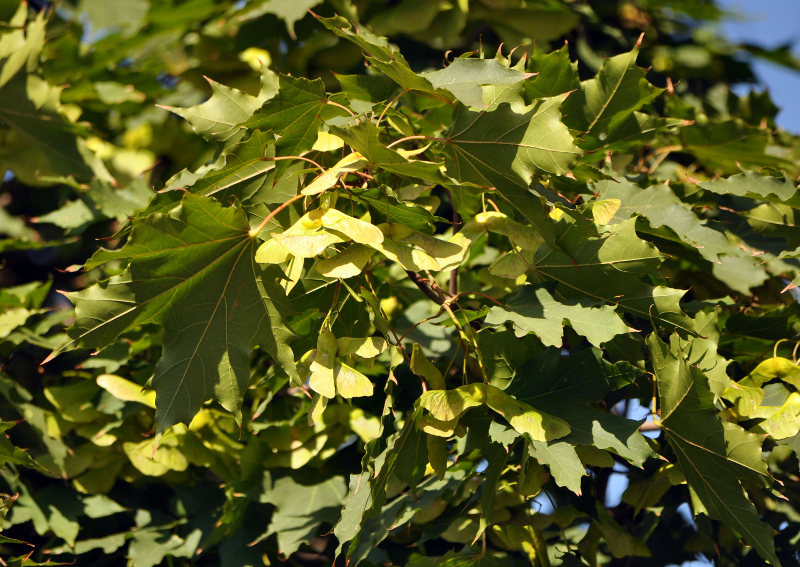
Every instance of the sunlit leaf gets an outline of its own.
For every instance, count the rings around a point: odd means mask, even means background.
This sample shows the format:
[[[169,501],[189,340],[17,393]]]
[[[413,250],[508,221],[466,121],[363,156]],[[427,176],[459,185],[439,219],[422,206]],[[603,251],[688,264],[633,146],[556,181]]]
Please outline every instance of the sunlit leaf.
[[[367,396],[373,395],[373,384],[364,374],[341,362],[338,361],[334,369],[336,388],[336,392],[344,398],[349,398]]]

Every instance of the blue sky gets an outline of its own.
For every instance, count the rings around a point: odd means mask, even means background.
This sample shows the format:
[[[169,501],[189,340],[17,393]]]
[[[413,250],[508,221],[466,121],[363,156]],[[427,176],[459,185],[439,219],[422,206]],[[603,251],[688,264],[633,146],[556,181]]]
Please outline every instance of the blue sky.
[[[800,59],[800,0],[718,0],[718,5],[728,11],[744,14],[741,19],[726,21],[722,28],[723,33],[734,42],[746,42],[767,47],[775,47],[788,43],[793,43],[793,53]],[[788,70],[766,62],[756,61],[755,70],[761,82],[768,87],[774,101],[782,110],[777,118],[778,125],[794,133],[800,133],[800,76],[800,72]],[[749,90],[744,87],[743,92]]]

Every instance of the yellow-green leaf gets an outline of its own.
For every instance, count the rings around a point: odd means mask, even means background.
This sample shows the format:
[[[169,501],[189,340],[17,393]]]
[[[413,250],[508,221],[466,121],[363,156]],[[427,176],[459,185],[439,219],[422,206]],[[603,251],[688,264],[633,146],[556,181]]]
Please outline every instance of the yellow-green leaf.
[[[423,414],[418,418],[417,425],[419,429],[428,434],[446,438],[452,436],[458,423],[458,418],[447,421],[437,419],[429,414]]]
[[[439,478],[444,479],[447,467],[447,444],[445,439],[439,436],[429,435],[426,438],[428,457],[429,463]]]
[[[321,231],[308,234],[299,234],[273,233],[271,237],[292,254],[302,258],[311,258],[319,255],[330,245],[343,242],[341,238],[334,234],[327,232]]]
[[[336,209],[320,209],[321,212],[320,219],[325,229],[332,230],[345,235],[349,238],[358,243],[365,244],[379,244],[384,240],[383,232],[376,226],[370,223],[349,216]]]
[[[373,393],[373,385],[366,376],[346,364],[340,362],[336,364],[335,373],[336,390],[338,394],[345,398],[371,396]]]
[[[447,422],[459,418],[467,409],[485,404],[486,392],[483,384],[468,384],[452,390],[430,390],[424,393],[419,399],[420,406],[428,410],[435,419]]]
[[[328,398],[333,398],[335,395],[334,366],[337,348],[336,336],[329,329],[323,329],[318,337],[316,355],[310,367],[311,373],[309,380],[309,387],[319,394]]]
[[[257,250],[255,256],[256,262],[268,264],[279,264],[288,260],[291,254],[288,249],[287,249],[276,240],[270,239],[261,244]]]
[[[356,171],[366,164],[366,161],[361,154],[357,152],[353,152],[343,158],[329,169],[325,171],[309,183],[306,187],[302,189],[301,193],[305,195],[316,195],[334,186],[341,175],[350,172]]]
[[[426,358],[419,345],[415,343],[412,348],[411,367],[412,372],[426,379],[429,390],[445,390],[445,381],[440,371]]]
[[[96,380],[98,385],[120,400],[135,402],[142,404],[155,409],[155,403],[156,393],[152,390],[146,391],[139,385],[119,376],[111,374],[101,374]]]
[[[387,348],[387,344],[386,340],[380,337],[366,337],[362,338],[354,337],[341,337],[337,339],[338,351],[339,356],[355,355],[362,358],[368,359],[372,359],[384,352]]]
[[[369,260],[374,255],[375,250],[365,245],[356,243],[335,255],[329,258],[319,260],[316,264],[316,269],[321,275],[332,278],[339,278],[344,279],[360,275]]]
[[[185,471],[188,467],[189,463],[178,447],[178,438],[174,435],[164,435],[155,449],[155,439],[148,439],[138,443],[134,442],[123,442],[123,449],[133,466],[143,474],[149,476],[161,476],[170,471]]]
[[[621,199],[611,198],[594,202],[592,205],[592,214],[595,222],[601,225],[605,225],[609,223],[621,206]]]
[[[549,441],[563,437],[570,433],[571,429],[567,422],[557,417],[539,411],[527,404],[513,398],[498,388],[490,385],[485,385],[486,393],[486,402],[489,407],[504,417],[518,433],[527,433],[533,439],[539,441]]]

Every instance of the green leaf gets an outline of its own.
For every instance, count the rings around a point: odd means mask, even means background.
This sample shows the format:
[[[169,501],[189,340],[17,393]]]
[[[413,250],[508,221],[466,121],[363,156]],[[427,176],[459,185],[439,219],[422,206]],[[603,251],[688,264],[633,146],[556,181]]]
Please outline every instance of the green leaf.
[[[513,330],[497,329],[486,327],[476,334],[476,340],[481,352],[483,364],[491,384],[501,389],[505,389],[518,368],[540,350],[541,346],[533,335],[518,338]]]
[[[49,177],[73,177],[80,181],[88,181],[96,174],[110,181],[108,173],[74,132],[75,127],[64,115],[60,101],[61,89],[52,86],[44,79],[35,75],[18,74],[0,88],[0,121],[9,129],[3,142],[3,151],[0,155],[0,166],[11,170],[25,182],[34,185],[42,184]]]
[[[28,318],[38,312],[38,310],[31,310],[20,307],[14,308],[6,308],[0,315],[0,339],[4,339],[10,335],[12,331],[24,325]]]
[[[580,86],[577,62],[570,61],[569,48],[565,46],[557,50],[547,53],[539,49],[534,49],[530,64],[536,76],[530,80],[526,81],[524,87],[526,95],[532,98],[546,98],[578,90]]]
[[[168,181],[165,190],[185,188],[198,195],[213,196],[222,203],[227,204],[234,198],[243,201],[252,196],[261,186],[261,176],[275,168],[275,163],[268,158],[274,157],[274,137],[270,134],[255,130],[248,139],[237,143],[225,150],[218,161],[210,168],[202,168],[192,174],[185,170]]]
[[[724,522],[756,549],[763,559],[775,565],[780,565],[772,543],[773,530],[759,518],[758,512],[742,490],[740,479],[763,483],[768,477],[766,464],[761,458],[761,437],[747,432],[735,425],[720,421],[715,414],[712,396],[701,373],[689,365],[654,334],[647,338],[658,382],[661,413],[661,424],[668,441],[675,451],[679,465],[689,483],[710,515]]]
[[[533,440],[528,448],[530,456],[536,458],[539,463],[547,465],[556,483],[577,494],[581,494],[581,478],[586,475],[586,469],[577,454],[574,446],[567,442],[562,441],[546,442]]]
[[[634,149],[646,142],[657,140],[659,134],[672,133],[678,127],[687,125],[684,120],[675,118],[663,118],[635,111],[619,121],[615,121],[610,125],[607,133],[594,151],[624,151]]]
[[[509,85],[517,83],[526,78],[526,73],[519,70],[510,68],[495,59],[458,58],[445,68],[440,70],[420,73],[420,75],[430,81],[434,88],[447,90],[458,100],[468,107],[485,108],[482,86],[486,85],[490,86]]]
[[[14,445],[5,432],[17,423],[1,421],[0,424],[0,468],[4,468],[10,463],[15,465],[19,465],[36,470],[41,473],[51,476],[52,472],[38,462],[25,450]]]
[[[671,487],[685,482],[683,475],[678,467],[672,464],[664,464],[651,477],[631,483],[622,495],[622,501],[627,503],[635,507],[635,513],[637,514],[642,510],[656,505],[658,502]]]
[[[711,227],[697,216],[687,204],[680,200],[668,186],[661,184],[644,189],[633,183],[624,181],[618,182],[600,181],[592,185],[600,197],[620,199],[624,203],[616,215],[625,217],[635,212],[647,218],[653,228],[667,226],[684,242],[696,250],[704,258],[711,263],[712,273],[731,288],[746,294],[753,288],[763,284],[768,277],[761,262],[755,259],[752,253],[737,246],[728,239],[724,233]]]
[[[493,22],[505,33],[512,31],[511,38],[527,39],[526,44],[530,44],[531,40],[545,43],[558,39],[572,30],[578,25],[580,18],[571,6],[557,3],[532,6],[524,6],[511,2],[496,5],[488,4],[476,5],[471,15],[476,21]]]
[[[719,195],[735,195],[773,202],[783,202],[788,201],[797,194],[797,187],[792,181],[786,178],[760,174],[754,171],[746,171],[739,174],[700,183],[700,188]]]
[[[270,297],[280,297],[276,286],[265,280],[253,260],[255,241],[249,234],[250,226],[238,206],[224,208],[207,198],[187,194],[178,205],[166,213],[155,213],[136,222],[127,244],[119,250],[98,252],[88,265],[96,265],[112,260],[126,260],[129,264],[125,272],[86,290],[69,295],[76,305],[76,321],[69,346],[101,347],[113,342],[121,332],[143,323],[156,322],[164,326],[164,350],[156,368],[152,384],[157,394],[156,420],[160,432],[177,422],[188,423],[207,399],[213,397],[237,416],[240,412],[242,393],[250,380],[249,351],[255,343],[264,346],[292,377],[296,377],[293,355],[287,343],[290,335]]]
[[[265,101],[274,96],[276,92],[274,75],[271,71],[265,70],[262,78],[264,82],[262,91],[258,97],[243,92],[235,88],[223,85],[206,77],[211,88],[212,94],[210,98],[199,105],[187,108],[180,108],[168,106],[162,107],[184,118],[197,133],[210,140],[227,140],[234,136],[240,129],[239,125],[248,120],[253,114]]]
[[[612,555],[617,558],[644,557],[651,557],[652,554],[645,542],[629,533],[625,528],[615,521],[609,512],[600,502],[596,502],[596,512],[597,516],[594,520],[592,524],[598,528]]]
[[[80,11],[91,21],[94,33],[99,34],[104,32],[121,30],[124,36],[130,36],[138,32],[146,24],[150,0],[132,0],[112,10],[103,0],[80,0]]]
[[[625,375],[631,371],[622,365],[612,366],[605,363],[595,349],[580,350],[563,359],[557,349],[550,348],[516,369],[516,376],[506,390],[509,394],[522,401],[537,407],[547,407],[549,412],[570,424],[572,433],[560,440],[578,446],[590,446],[615,453],[639,467],[655,454],[638,429],[640,422],[632,420],[598,409],[597,402],[622,383],[632,382],[635,377]],[[572,475],[571,487],[577,483]],[[577,467],[572,467],[573,474],[577,474]],[[564,447],[559,449],[564,452],[568,452]]]
[[[558,283],[553,293],[560,294],[566,299],[591,300],[607,303],[615,303],[625,311],[639,317],[648,319],[652,317],[657,321],[694,334],[693,323],[681,311],[676,300],[686,292],[667,288],[653,287],[643,282],[642,277],[653,272],[661,262],[661,256],[653,245],[639,238],[635,230],[635,220],[599,227],[593,223],[565,217],[561,222],[558,231],[560,248],[555,248],[546,244],[539,249],[534,260],[535,274],[544,279]]]
[[[347,490],[343,477],[333,476],[320,483],[308,485],[298,483],[291,477],[283,477],[272,481],[269,473],[265,474],[263,490],[259,502],[271,504],[276,508],[272,515],[266,535],[277,534],[279,551],[287,556],[298,550],[301,544],[310,543],[321,524],[334,522],[338,517],[337,510],[344,504]]]
[[[89,206],[82,200],[76,200],[67,203],[62,207],[36,218],[38,223],[46,223],[53,224],[64,229],[73,229],[81,227],[91,223],[96,220],[95,215]]]
[[[496,512],[495,503],[499,479],[505,467],[508,456],[507,448],[498,443],[491,442],[487,445],[485,452],[488,463],[485,473],[485,478],[479,500],[481,511],[478,529],[473,538],[472,544],[482,535],[487,526],[496,522]]]
[[[598,346],[617,335],[629,332],[629,328],[610,306],[593,307],[576,304],[569,305],[556,301],[546,289],[542,288],[535,289],[528,285],[521,288],[519,293],[504,307],[492,307],[484,322],[491,325],[500,325],[508,321],[512,322],[517,336],[521,337],[528,333],[535,333],[546,346],[560,346],[562,342],[562,325],[565,320],[592,344]]]
[[[645,78],[646,72],[636,65],[638,46],[631,51],[606,59],[596,77],[582,82],[579,90],[568,97],[563,106],[566,125],[585,134],[581,146],[585,149],[593,149],[601,145],[600,136],[615,125],[620,123],[632,113],[651,101],[663,91],[649,83]]]
[[[277,95],[269,100],[249,116],[242,120],[241,126],[248,129],[272,130],[278,137],[276,145],[281,155],[298,155],[311,149],[317,138],[318,131],[323,121],[336,116],[346,115],[345,110],[329,104],[323,83],[321,79],[311,80],[300,77],[296,78],[286,75],[280,75]]]
[[[193,530],[184,538],[174,533],[170,534],[170,530],[168,526],[164,529],[153,526],[136,528],[132,533],[132,540],[128,548],[127,556],[131,563],[139,567],[155,567],[163,562],[165,557],[191,557],[195,553],[203,533],[198,529]]]
[[[398,200],[394,191],[387,187],[380,187],[352,193],[355,199],[369,205],[374,221],[405,225],[418,232],[429,233],[436,219],[431,213],[422,207]]]
[[[284,21],[291,38],[296,39],[294,28],[295,23],[305,17],[310,9],[321,3],[322,0],[262,0],[254,2],[249,2],[240,18],[254,19],[263,14],[273,14]]]
[[[32,20],[28,21],[28,8],[24,3],[20,3],[0,36],[0,87],[6,84],[17,73],[26,67],[29,69],[38,63],[38,57],[45,45],[45,31],[47,20],[45,11],[40,11]]]
[[[409,34],[425,32],[433,22],[435,18],[442,8],[440,4],[416,0],[393,5],[388,9],[380,12],[369,21],[369,27],[381,34],[390,35],[401,33]]]
[[[412,491],[416,491],[419,483],[425,475],[426,467],[428,463],[427,444],[427,440],[429,436],[425,434],[417,428],[413,428],[409,433],[404,443],[398,452],[397,459],[397,464],[395,468],[394,473],[398,479],[409,487]]]
[[[364,157],[372,167],[377,168],[405,177],[434,181],[445,180],[440,171],[440,164],[428,161],[416,160],[410,160],[399,152],[387,147],[380,139],[380,131],[374,123],[366,121],[361,121],[346,128],[331,127],[331,132],[342,139],[350,146]]]
[[[371,492],[369,486],[371,471],[366,471],[358,475],[351,475],[350,477],[347,495],[344,502],[339,520],[335,526],[333,532],[339,542],[336,553],[338,557],[346,543],[353,540],[360,534],[364,513],[371,505]]]
[[[706,124],[695,124],[682,128],[679,133],[680,139],[686,151],[690,152],[703,164],[712,170],[730,173],[739,172],[742,168],[783,167],[790,167],[790,163],[785,159],[771,155],[767,150],[769,137],[765,131],[745,124],[739,120],[730,120],[723,122],[713,122]]]
[[[428,80],[413,72],[408,63],[399,51],[392,48],[386,38],[377,36],[366,28],[355,25],[340,16],[331,18],[319,18],[318,21],[335,34],[351,42],[369,54],[368,60],[374,69],[395,81],[405,90],[418,90],[433,93],[434,89]]]
[[[574,161],[581,153],[565,125],[561,121],[561,98],[555,97],[539,100],[518,112],[507,104],[502,104],[492,111],[476,111],[459,104],[454,111],[452,125],[443,144],[443,150],[447,155],[446,167],[449,175],[463,182],[468,182],[487,187],[496,186],[500,192],[508,185],[527,188],[534,175],[544,172],[563,174],[567,172]]]

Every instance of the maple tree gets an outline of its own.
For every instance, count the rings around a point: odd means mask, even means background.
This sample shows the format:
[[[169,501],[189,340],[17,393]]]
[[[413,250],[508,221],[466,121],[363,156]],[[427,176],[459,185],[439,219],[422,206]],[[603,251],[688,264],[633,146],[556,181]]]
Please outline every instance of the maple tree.
[[[298,565],[671,565],[702,556],[720,565],[800,564],[800,369],[797,363],[798,327],[800,138],[777,127],[769,93],[733,94],[728,85],[753,81],[748,55],[800,70],[788,51],[729,45],[703,27],[725,16],[712,1],[567,2],[495,0],[449,3],[294,0],[122,2],[0,2],[0,163],[3,167],[0,276],[1,564],[266,566],[279,559]]]

